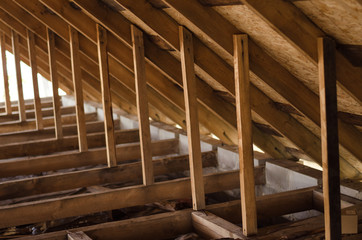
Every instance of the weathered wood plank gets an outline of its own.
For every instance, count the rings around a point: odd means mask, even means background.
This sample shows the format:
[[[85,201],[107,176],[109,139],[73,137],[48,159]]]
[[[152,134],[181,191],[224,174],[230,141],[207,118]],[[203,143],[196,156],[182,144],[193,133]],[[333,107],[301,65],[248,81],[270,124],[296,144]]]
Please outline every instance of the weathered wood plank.
[[[67,237],[68,239],[69,240],[92,240],[91,238],[87,236],[84,232],[80,232],[80,231],[78,232],[74,232],[68,233]]]
[[[341,223],[340,200],[340,177],[339,154],[338,128],[337,105],[336,75],[335,42],[329,38],[318,38],[318,55],[319,83],[321,118],[321,132],[322,150],[323,172],[324,213],[325,219],[325,236],[327,240],[336,240],[341,238]]]

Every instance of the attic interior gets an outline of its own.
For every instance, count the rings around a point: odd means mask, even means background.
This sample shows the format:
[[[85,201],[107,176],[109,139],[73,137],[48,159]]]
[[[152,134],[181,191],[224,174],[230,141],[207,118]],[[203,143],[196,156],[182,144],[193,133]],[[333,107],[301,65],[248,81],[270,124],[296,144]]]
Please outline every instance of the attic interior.
[[[362,2],[358,0],[128,0],[0,0],[0,37],[2,68],[0,119],[0,239],[270,239],[362,239]],[[40,97],[38,73],[51,83],[51,97]],[[33,84],[24,88],[21,61],[30,67],[31,73],[27,78]],[[10,65],[15,67],[15,77],[9,77],[8,70]],[[33,92],[34,99],[23,99],[26,91]],[[14,96],[9,87],[15,81],[17,88]],[[13,54],[14,60],[10,63],[5,54]],[[67,94],[59,96],[59,88]]]

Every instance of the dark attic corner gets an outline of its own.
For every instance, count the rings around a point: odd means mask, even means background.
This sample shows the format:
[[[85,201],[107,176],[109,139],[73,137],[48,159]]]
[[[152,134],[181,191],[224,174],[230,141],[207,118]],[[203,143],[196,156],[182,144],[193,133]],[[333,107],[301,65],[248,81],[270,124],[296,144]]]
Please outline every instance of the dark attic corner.
[[[362,238],[362,2],[357,0],[80,0],[0,0],[0,26],[1,68],[0,87],[0,239],[98,240],[127,239],[159,239],[172,240],[233,239],[356,240]]]

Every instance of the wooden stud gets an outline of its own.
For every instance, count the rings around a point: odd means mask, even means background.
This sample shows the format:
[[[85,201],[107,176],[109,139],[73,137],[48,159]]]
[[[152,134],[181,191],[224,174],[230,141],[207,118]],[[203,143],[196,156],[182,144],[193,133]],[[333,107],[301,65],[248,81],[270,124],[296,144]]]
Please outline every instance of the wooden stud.
[[[87,137],[85,121],[83,94],[82,81],[81,70],[80,65],[81,67],[79,52],[79,43],[78,32],[73,28],[69,25],[70,47],[72,74],[74,88],[74,92],[76,105],[77,127],[78,131],[79,151],[83,152],[88,150],[87,141]]]
[[[136,88],[137,106],[138,120],[139,124],[140,138],[141,151],[142,161],[143,183],[144,185],[148,185],[153,183],[154,179],[152,159],[151,139],[149,121],[148,103],[147,92],[147,88],[145,72],[145,60],[144,51],[143,32],[133,25],[131,27],[132,34],[133,50],[134,68]]]
[[[110,85],[108,64],[107,43],[107,31],[101,25],[97,24],[97,43],[98,55],[100,74],[101,86],[102,96],[102,100],[104,116],[105,132],[106,140],[107,156],[108,166],[113,167],[117,165],[116,148],[115,144],[114,131],[114,127],[112,109],[112,103],[110,89]]]
[[[54,114],[55,132],[56,138],[59,139],[63,138],[62,124],[61,120],[60,103],[60,98],[58,92],[58,77],[57,66],[55,56],[55,34],[51,29],[47,28],[47,42],[48,46],[49,64],[50,79],[52,83],[53,101]]]
[[[38,80],[37,75],[38,70],[37,69],[36,51],[35,44],[35,36],[33,32],[28,29],[27,30],[27,39],[29,56],[29,60],[32,73],[33,90],[34,94],[34,107],[35,111],[36,127],[39,130],[43,129],[43,123],[41,106],[41,102],[39,94]]]
[[[67,238],[69,240],[93,240],[83,232],[81,231],[78,232],[74,232],[68,233]]]
[[[193,210],[200,210],[205,208],[205,197],[203,177],[201,155],[200,137],[197,105],[196,90],[194,67],[194,56],[192,38],[192,33],[182,26],[180,26],[179,29],[180,46],[181,58],[182,73],[184,93],[187,129],[188,145],[190,160],[190,169],[191,185],[193,205]]]
[[[5,98],[5,108],[6,114],[11,114],[12,112],[11,102],[10,98],[9,89],[8,75],[7,68],[6,51],[5,40],[5,35],[1,30],[0,35],[1,54],[2,63],[3,75],[4,86]]]
[[[331,38],[318,38],[318,53],[319,83],[321,118],[321,131],[322,153],[323,179],[324,207],[325,231],[325,238],[329,240],[341,239],[341,223],[340,200],[340,177],[339,154],[338,129],[337,106],[336,81],[335,43]]]
[[[255,186],[253,172],[254,165],[253,154],[252,122],[251,119],[250,94],[249,66],[248,43],[248,35],[233,35],[234,51],[234,62],[235,84],[235,93],[237,118],[238,140],[240,175],[241,204],[242,206],[242,222],[244,235],[249,236],[257,233],[257,219],[255,193]]]
[[[15,71],[17,83],[18,97],[19,120],[22,121],[20,122],[26,121],[25,109],[25,105],[23,93],[22,80],[20,62],[20,56],[19,41],[19,37],[17,33],[13,30],[11,32],[12,46],[15,64]]]

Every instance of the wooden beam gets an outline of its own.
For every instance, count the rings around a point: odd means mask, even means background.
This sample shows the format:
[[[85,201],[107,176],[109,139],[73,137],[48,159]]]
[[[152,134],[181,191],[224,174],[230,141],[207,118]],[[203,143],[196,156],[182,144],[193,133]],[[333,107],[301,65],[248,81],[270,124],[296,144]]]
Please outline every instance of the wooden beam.
[[[33,90],[34,94],[34,107],[35,111],[36,127],[39,130],[43,129],[43,123],[42,116],[41,103],[39,93],[37,70],[36,52],[35,43],[35,37],[34,33],[27,29],[27,38],[28,46],[29,58],[30,66],[32,73]]]
[[[186,29],[180,25],[179,29],[181,60],[181,64],[183,81],[185,104],[186,119],[188,142],[188,148],[190,159],[190,172],[193,206],[193,210],[200,210],[205,208],[205,196],[203,178],[201,155],[200,137],[198,115],[196,95],[195,75],[194,70],[194,54],[192,38],[192,34]]]
[[[18,98],[19,119],[22,122],[26,121],[25,108],[24,98],[23,93],[22,78],[21,73],[20,60],[19,37],[16,32],[13,29],[11,32],[12,46],[14,58],[15,70],[17,84]]]
[[[42,100],[41,105],[42,103],[42,108],[47,108],[52,107],[52,102],[49,102],[45,100]],[[33,110],[34,108],[34,104],[32,103],[27,103],[26,101],[25,105],[25,109],[28,110]],[[17,112],[18,110],[18,106],[14,105],[11,105],[12,113],[13,114],[17,114],[12,112]],[[0,109],[0,114],[2,113],[6,113],[6,110],[4,106],[1,106]],[[13,104],[13,102],[10,103]]]
[[[87,236],[84,232],[78,231],[80,232],[74,232],[68,233],[67,238],[69,240],[92,240],[91,238]]]
[[[132,25],[131,30],[133,46],[133,53],[134,67],[136,90],[137,104],[137,108],[140,136],[140,140],[142,161],[143,183],[144,185],[148,185],[154,183],[153,170],[152,157],[151,140],[151,136],[149,122],[148,102],[147,93],[145,69],[144,43],[143,38],[143,33],[136,26]]]
[[[79,153],[71,152],[59,153],[47,156],[42,156],[30,158],[13,159],[0,161],[0,172],[2,177],[10,177],[20,175],[38,174],[44,172],[86,166],[104,164],[107,159],[105,146],[104,148],[95,149],[91,149],[87,152]],[[139,143],[130,143],[117,146],[117,162],[140,159],[140,154]],[[178,152],[178,139],[169,139],[167,140],[156,141],[152,143],[153,152],[153,156],[158,156],[163,155],[174,154]]]
[[[39,177],[35,177],[12,181],[5,181],[0,183],[0,189],[2,193],[0,200],[17,198],[22,197],[53,192],[63,191],[80,187],[87,187],[91,186],[115,183],[123,183],[134,182],[134,185],[142,183],[142,179],[141,162],[118,165],[118,166],[112,168],[104,167],[100,167],[86,170],[61,173],[48,175]],[[162,158],[153,161],[155,171],[155,175],[160,175],[180,172],[188,170],[188,156],[186,155],[172,157]],[[216,152],[204,152],[202,158],[205,167],[217,167]],[[262,170],[257,172],[263,174]]]
[[[10,102],[9,86],[8,75],[7,66],[6,55],[5,36],[4,34],[1,30],[0,34],[1,56],[2,66],[3,78],[3,82],[5,98],[5,110],[6,114],[10,114],[12,113],[11,100]]]
[[[322,150],[323,172],[324,213],[325,219],[325,234],[327,240],[340,239],[341,235],[341,223],[340,200],[340,178],[339,155],[338,130],[337,103],[336,76],[335,47],[335,43],[332,39],[326,38],[318,38],[318,57],[320,101],[321,117],[321,130]]]
[[[56,138],[59,139],[63,138],[63,134],[62,127],[60,109],[60,99],[58,91],[59,86],[57,69],[55,55],[55,37],[56,37],[54,33],[51,29],[47,28],[47,40],[48,46],[49,66],[49,70],[51,78],[50,80],[52,83],[53,103],[55,128]]]
[[[112,167],[117,165],[116,152],[115,142],[114,135],[114,129],[112,111],[112,103],[110,91],[109,71],[108,67],[107,38],[107,31],[101,26],[97,23],[97,44],[99,64],[100,77],[101,81],[102,99],[103,109],[104,114],[105,132],[106,136],[107,156],[108,166]]]
[[[80,62],[79,49],[79,45],[78,32],[73,28],[69,25],[70,47],[71,61],[72,71],[72,75],[74,88],[75,102],[76,106],[77,124],[78,131],[79,149],[80,152],[88,151],[87,138],[85,122],[84,106],[83,97],[83,89],[82,84]]]
[[[237,118],[238,140],[240,175],[240,183],[242,210],[242,220],[243,232],[246,237],[257,233],[257,219],[255,195],[255,188],[253,172],[254,160],[253,154],[252,125],[251,118],[250,95],[249,65],[248,44],[248,35],[233,35],[234,49],[234,61],[235,83],[235,93]]]

